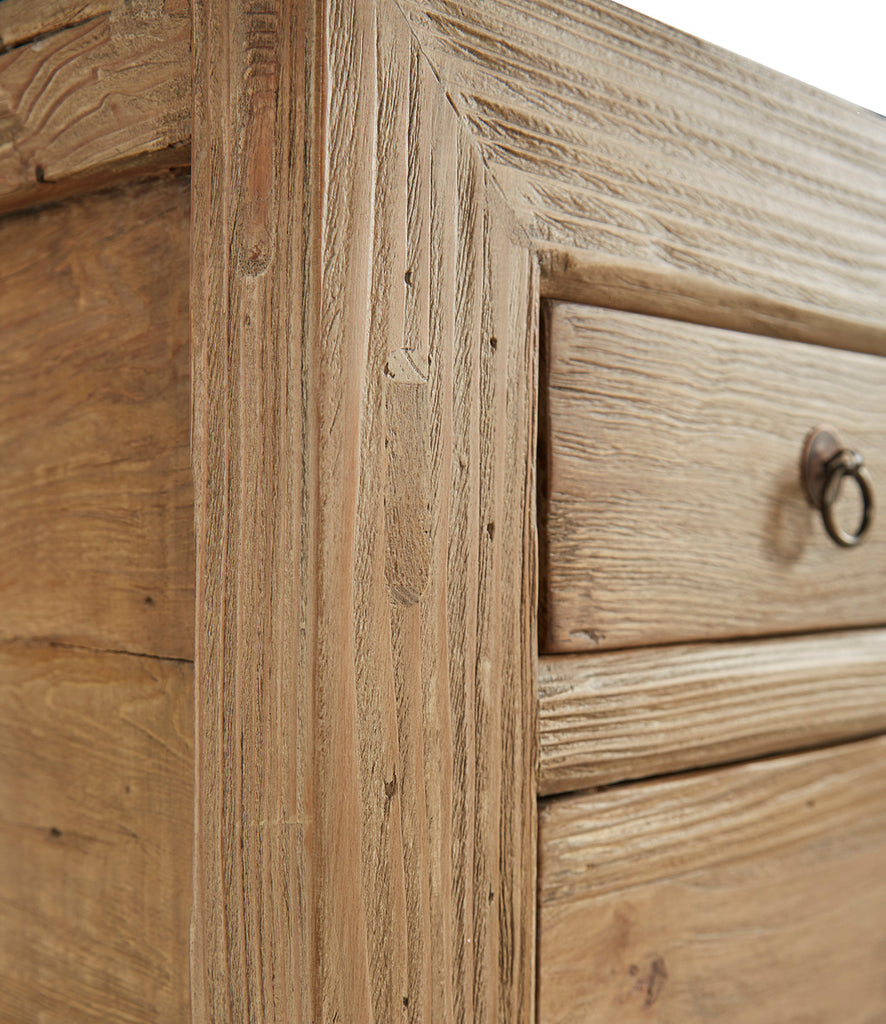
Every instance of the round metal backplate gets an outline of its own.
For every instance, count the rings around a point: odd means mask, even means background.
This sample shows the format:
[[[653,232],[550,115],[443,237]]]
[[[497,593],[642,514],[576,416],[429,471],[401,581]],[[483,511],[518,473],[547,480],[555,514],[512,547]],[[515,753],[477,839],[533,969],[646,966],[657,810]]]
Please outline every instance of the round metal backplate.
[[[815,508],[821,509],[823,504],[823,495],[826,476],[826,468],[828,461],[840,451],[843,447],[834,429],[827,426],[819,426],[810,431],[806,439],[801,460],[801,477],[807,498]]]

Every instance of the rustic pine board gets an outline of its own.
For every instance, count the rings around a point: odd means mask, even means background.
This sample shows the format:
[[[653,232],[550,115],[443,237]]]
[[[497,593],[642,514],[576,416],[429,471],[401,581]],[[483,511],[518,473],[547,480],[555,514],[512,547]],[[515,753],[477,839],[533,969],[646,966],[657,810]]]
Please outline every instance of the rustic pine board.
[[[540,812],[539,943],[539,1024],[625,1024],[653,1020],[693,1024],[718,1020],[762,1024],[802,1021],[806,1024],[868,1024],[886,1014],[882,972],[886,907],[886,795],[882,781],[886,739],[879,738],[837,748],[544,801]]]
[[[0,46],[6,50],[32,41],[103,15],[116,14],[123,10],[127,0],[3,0],[0,10]],[[163,5],[156,3],[155,8],[158,15],[168,4]],[[185,13],[187,13],[187,0],[183,0]]]
[[[539,659],[539,793],[549,794],[833,743],[886,731],[886,630],[876,629],[744,642],[691,644]]]
[[[0,437],[0,549],[0,639],[50,640],[96,648],[186,658],[193,657],[194,554],[193,495],[189,454],[188,237],[189,185],[187,178],[102,194],[0,221]]]
[[[186,662],[21,643],[0,643],[0,986],[0,1019],[10,1024],[128,1024],[183,1024],[190,1019],[187,961],[193,831],[193,666]]]

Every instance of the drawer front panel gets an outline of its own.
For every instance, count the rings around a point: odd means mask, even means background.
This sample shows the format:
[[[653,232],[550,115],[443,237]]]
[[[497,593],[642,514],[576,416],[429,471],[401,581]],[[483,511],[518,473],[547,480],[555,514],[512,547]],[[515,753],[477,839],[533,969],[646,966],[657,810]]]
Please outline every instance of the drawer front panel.
[[[539,1024],[740,1021],[744,1024],[829,1023],[862,1024],[886,1018],[883,963],[886,952],[886,739],[881,738],[827,750],[543,802],[540,818],[539,937]]]
[[[874,356],[769,339],[651,317],[564,303],[546,306],[547,369],[541,419],[542,650],[555,652],[761,635],[878,624],[883,621],[883,582],[886,571],[886,531],[876,517],[861,546],[839,549],[826,534],[818,511],[808,504],[800,481],[800,458],[808,431],[823,423],[835,427],[844,443],[862,453],[876,488],[886,495],[886,360]],[[848,480],[837,511],[848,527],[858,520],[857,488]]]

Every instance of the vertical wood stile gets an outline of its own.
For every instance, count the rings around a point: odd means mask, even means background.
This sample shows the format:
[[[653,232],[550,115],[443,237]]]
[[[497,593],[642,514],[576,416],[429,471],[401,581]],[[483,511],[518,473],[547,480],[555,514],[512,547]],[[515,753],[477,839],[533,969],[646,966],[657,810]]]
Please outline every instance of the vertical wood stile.
[[[197,658],[197,819],[192,957],[193,1020],[262,1022],[531,1021],[534,984],[534,431],[536,279],[528,246],[396,5],[388,2],[195,0],[192,327],[198,563]]]

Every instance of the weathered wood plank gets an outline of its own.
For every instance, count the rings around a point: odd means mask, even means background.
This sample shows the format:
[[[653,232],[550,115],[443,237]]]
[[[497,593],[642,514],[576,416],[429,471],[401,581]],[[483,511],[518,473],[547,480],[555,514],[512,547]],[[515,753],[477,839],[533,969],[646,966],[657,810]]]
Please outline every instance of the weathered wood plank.
[[[193,831],[193,666],[186,662],[31,645],[0,643],[0,908],[0,1018],[10,1024],[154,1024],[160,1020],[183,1024],[190,1020],[187,961]]]
[[[51,201],[78,191],[93,189],[123,176],[189,165],[190,110],[189,7],[187,0],[154,0],[136,5],[111,0],[105,3],[22,4],[7,0],[0,4],[0,37],[9,48],[0,55],[0,211]]]
[[[99,648],[185,658],[193,657],[194,545],[189,439],[188,255],[189,182],[181,179],[131,187],[0,220],[0,322],[0,507],[0,639],[49,639]]]
[[[539,659],[540,794],[548,794],[812,747],[886,731],[886,630],[857,631],[775,640],[651,648]]]
[[[285,1021],[530,1020],[534,985],[533,407],[535,384],[535,271],[523,239],[395,5],[334,1],[297,5],[202,0],[194,5],[195,84],[193,284],[194,436],[198,532],[198,781],[193,993],[196,1019]]]
[[[886,741],[881,738],[827,750],[543,802],[540,816],[539,1021],[543,1024],[607,1022],[740,1020],[749,1024],[780,1024],[786,1022],[867,1024],[886,1014],[882,967],[886,938],[886,794],[882,781]]]
[[[120,11],[124,6],[125,0],[4,0],[0,6],[0,48],[4,51],[102,15]]]
[[[847,551],[834,545],[802,489],[799,466],[807,432],[821,424],[833,424],[845,442],[863,453],[878,491],[886,480],[886,362],[878,357],[762,338],[661,319],[571,304],[549,303],[547,414],[540,428],[546,438],[543,609],[543,651],[570,651],[876,625],[883,623],[883,580],[886,569],[886,526],[877,519],[861,546]],[[851,507],[859,489],[846,484],[838,516],[854,529],[859,512]]]
[[[448,94],[478,143],[487,166],[541,255],[545,294],[823,344],[886,352],[886,236],[881,228],[886,218],[886,123],[880,117],[605,0],[400,0]],[[835,317],[843,322],[840,332],[830,330]]]

